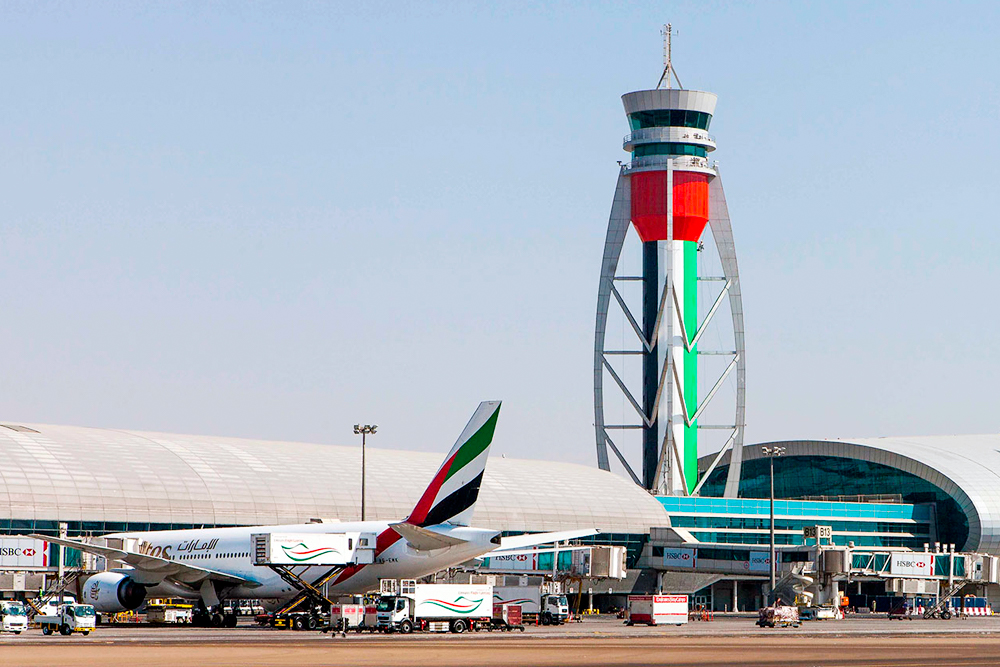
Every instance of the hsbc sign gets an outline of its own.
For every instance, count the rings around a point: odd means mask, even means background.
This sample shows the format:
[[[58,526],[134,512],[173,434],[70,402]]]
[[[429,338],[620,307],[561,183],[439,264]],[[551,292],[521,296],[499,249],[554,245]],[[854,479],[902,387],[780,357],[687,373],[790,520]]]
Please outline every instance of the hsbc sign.
[[[693,569],[696,561],[694,549],[664,547],[663,556],[663,566],[670,568]]]
[[[0,569],[41,568],[48,566],[48,543],[34,538],[18,537],[0,537]]]
[[[524,570],[531,571],[538,570],[537,553],[533,552],[525,552],[521,553],[493,556],[489,557],[490,568],[506,570]]]
[[[890,562],[890,574],[894,575],[917,576],[931,576],[933,573],[933,554],[925,553],[913,553],[901,552],[892,554]]]

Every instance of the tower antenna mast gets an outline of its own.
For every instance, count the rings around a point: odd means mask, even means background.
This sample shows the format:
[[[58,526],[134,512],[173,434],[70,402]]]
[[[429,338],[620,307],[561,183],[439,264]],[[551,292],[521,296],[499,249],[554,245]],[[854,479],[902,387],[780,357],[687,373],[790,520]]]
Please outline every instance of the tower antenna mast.
[[[677,82],[678,88],[684,88],[672,64],[672,25],[668,23],[663,26],[660,33],[663,37],[663,52],[664,68],[656,89],[666,88],[671,89],[671,74]]]

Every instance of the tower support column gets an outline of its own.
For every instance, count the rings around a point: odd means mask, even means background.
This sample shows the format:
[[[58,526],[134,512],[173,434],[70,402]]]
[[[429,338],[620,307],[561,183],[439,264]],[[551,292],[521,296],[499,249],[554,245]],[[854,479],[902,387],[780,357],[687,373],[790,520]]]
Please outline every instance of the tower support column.
[[[643,351],[643,408],[646,416],[652,420],[651,424],[644,424],[642,450],[642,474],[644,487],[653,490],[656,478],[657,464],[660,447],[660,423],[654,411],[658,386],[661,347],[657,344],[655,329],[661,296],[662,279],[661,281],[660,242],[650,241],[642,244],[643,263],[642,286],[642,323],[644,335],[647,341],[651,341],[651,349]]]

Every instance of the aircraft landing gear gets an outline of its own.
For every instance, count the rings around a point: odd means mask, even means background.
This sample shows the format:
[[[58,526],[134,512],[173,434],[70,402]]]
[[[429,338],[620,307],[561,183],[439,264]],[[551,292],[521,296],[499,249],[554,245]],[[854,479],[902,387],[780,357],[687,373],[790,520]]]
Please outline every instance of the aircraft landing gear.
[[[195,627],[206,628],[212,627],[219,628],[236,628],[238,619],[234,613],[223,613],[220,606],[208,610],[200,601],[193,611],[191,624]]]

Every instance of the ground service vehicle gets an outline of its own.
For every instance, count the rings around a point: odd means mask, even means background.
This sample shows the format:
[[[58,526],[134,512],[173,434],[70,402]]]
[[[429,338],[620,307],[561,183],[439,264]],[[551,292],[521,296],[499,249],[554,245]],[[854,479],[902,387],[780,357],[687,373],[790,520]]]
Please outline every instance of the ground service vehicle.
[[[651,625],[672,624],[681,625],[688,622],[689,614],[688,595],[633,595],[628,598],[628,612],[626,624],[630,626],[639,623]]]
[[[58,613],[54,615],[44,615],[36,616],[34,620],[41,625],[43,634],[50,635],[57,631],[66,637],[74,632],[80,632],[85,636],[95,629],[95,611],[93,606],[89,605],[72,603],[61,606]]]
[[[565,623],[569,615],[568,601],[566,595],[558,593],[548,593],[540,586],[507,586],[503,587],[494,587],[493,598],[494,604],[513,604],[520,605],[524,622],[531,623],[539,622],[543,625],[556,625]]]
[[[493,610],[493,587],[489,585],[443,584],[416,584],[404,582],[399,595],[383,595],[376,605],[378,629],[385,632],[400,632],[405,634],[415,631],[430,631],[462,633],[468,630],[486,629],[490,627]]]
[[[23,603],[16,601],[3,601],[0,605],[0,631],[5,632],[11,632],[18,634],[27,629],[27,616],[25,607]]]
[[[156,624],[188,624],[192,622],[193,614],[193,605],[178,601],[166,599],[168,600],[155,600],[146,606],[146,622]]]
[[[491,629],[495,629],[503,631],[510,631],[517,630],[524,631],[523,619],[521,606],[516,604],[503,604],[495,603],[493,606],[493,615],[491,623]]]
[[[798,627],[800,624],[799,612],[798,607],[790,606],[775,605],[762,608],[759,611],[759,617],[756,624],[762,628],[767,627],[771,628],[780,627]]]
[[[364,628],[366,609],[365,604],[342,603],[331,605],[329,615],[329,624],[322,630],[325,632],[331,630],[335,632],[345,632],[349,630],[359,631]]]

